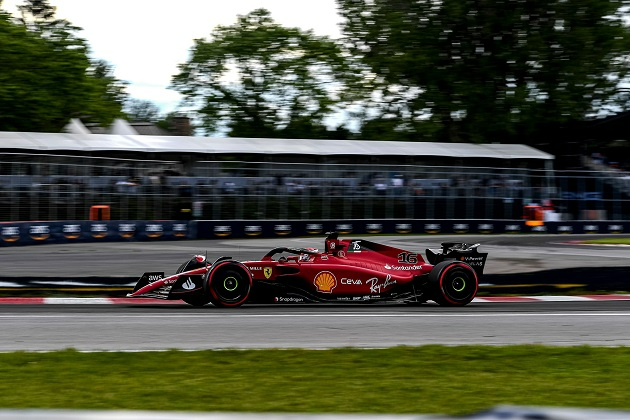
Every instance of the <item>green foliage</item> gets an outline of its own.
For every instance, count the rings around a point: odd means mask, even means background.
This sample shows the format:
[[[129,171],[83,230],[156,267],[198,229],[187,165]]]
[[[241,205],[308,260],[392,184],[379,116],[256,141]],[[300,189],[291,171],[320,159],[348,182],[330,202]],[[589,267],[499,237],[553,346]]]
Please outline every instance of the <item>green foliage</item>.
[[[45,1],[30,0],[25,6],[21,6],[22,18],[16,22],[6,13],[0,12],[0,101],[0,131],[59,132],[74,117],[83,117],[87,120],[107,124],[121,114],[123,100],[126,96],[125,83],[115,80],[107,63],[90,60],[88,44],[76,35],[80,29],[63,20],[54,19],[54,9]]]
[[[127,101],[125,108],[125,112],[128,120],[134,122],[157,122],[160,118],[160,109],[153,103],[147,100],[131,99]]]
[[[218,27],[213,32],[210,41],[196,39],[189,61],[179,66],[179,73],[172,78],[172,87],[184,95],[189,105],[198,110],[203,128],[210,132],[224,131],[235,137],[274,137],[317,138],[326,136],[325,118],[333,112],[343,94],[344,85],[339,80],[348,72],[348,65],[338,46],[331,40],[294,28],[284,28],[273,21],[268,11],[260,9],[240,17],[235,25]]]
[[[591,244],[617,245],[621,245],[630,246],[630,238],[605,238],[603,239],[595,239],[582,241],[582,243]]]
[[[371,114],[366,112],[367,130],[386,130],[404,140],[411,133],[423,138],[441,141],[504,142],[515,141],[534,142],[531,136],[542,131],[546,124],[558,125],[568,121],[581,120],[596,106],[601,107],[621,99],[618,81],[627,75],[628,67],[622,58],[629,50],[628,28],[623,22],[620,2],[607,0],[578,0],[574,1],[534,0],[446,0],[442,2],[416,2],[381,0],[337,0],[344,18],[343,29],[350,51],[367,65],[365,92],[370,101]]]
[[[354,349],[312,350],[244,350],[183,352],[179,351],[136,353],[79,353],[72,350],[48,353],[0,353],[0,408],[53,408],[239,412],[370,413],[423,413],[468,414],[503,404],[630,409],[630,391],[627,386],[627,367],[630,363],[630,348],[618,348],[518,346],[493,347],[481,346],[432,346],[363,350]]]

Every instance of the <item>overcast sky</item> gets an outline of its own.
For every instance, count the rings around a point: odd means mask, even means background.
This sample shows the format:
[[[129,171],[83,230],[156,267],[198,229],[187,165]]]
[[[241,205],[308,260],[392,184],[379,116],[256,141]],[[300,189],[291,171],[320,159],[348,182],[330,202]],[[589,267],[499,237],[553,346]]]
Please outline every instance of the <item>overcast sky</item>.
[[[87,41],[92,51],[92,57],[108,61],[115,69],[115,77],[130,83],[128,91],[132,98],[152,101],[165,113],[174,110],[180,97],[176,92],[166,88],[172,76],[177,73],[177,65],[186,61],[194,39],[207,38],[217,25],[233,25],[238,15],[244,15],[258,8],[264,8],[270,11],[273,19],[283,26],[314,30],[314,34],[338,37],[340,32],[338,24],[341,20],[337,12],[335,0],[181,0],[175,1],[139,0],[50,0],[50,4],[56,7],[56,17],[64,19],[83,29],[79,35]],[[17,15],[17,6],[25,3],[21,0],[3,0],[2,9]]]

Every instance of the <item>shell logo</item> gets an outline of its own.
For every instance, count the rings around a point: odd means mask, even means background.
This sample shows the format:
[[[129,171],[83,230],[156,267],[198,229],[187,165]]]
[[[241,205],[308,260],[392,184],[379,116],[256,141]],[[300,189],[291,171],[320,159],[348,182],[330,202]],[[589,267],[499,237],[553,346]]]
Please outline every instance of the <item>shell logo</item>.
[[[314,280],[314,284],[319,292],[328,293],[332,293],[332,290],[337,286],[337,281],[335,277],[332,273],[328,272],[320,272],[315,276]]]

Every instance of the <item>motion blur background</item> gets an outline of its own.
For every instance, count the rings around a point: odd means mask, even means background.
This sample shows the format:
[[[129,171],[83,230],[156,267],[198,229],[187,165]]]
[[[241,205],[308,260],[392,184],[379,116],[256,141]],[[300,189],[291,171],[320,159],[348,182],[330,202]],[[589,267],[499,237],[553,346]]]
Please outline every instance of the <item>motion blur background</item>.
[[[89,43],[73,23],[56,17],[54,1],[24,0],[16,11],[0,12],[0,221],[49,220],[89,220],[92,206],[108,206],[112,220],[209,219],[523,219],[530,204],[538,205],[547,220],[628,220],[630,216],[630,148],[628,144],[628,22],[630,6],[625,2],[598,0],[524,2],[520,1],[486,2],[451,0],[436,3],[337,0],[341,34],[334,38],[302,28],[279,25],[268,10],[258,9],[236,17],[232,24],[206,28],[210,36],[195,40],[186,60],[172,76],[169,88],[181,96],[181,104],[166,115],[155,103],[128,95],[129,82],[116,78],[116,65],[94,56]]]

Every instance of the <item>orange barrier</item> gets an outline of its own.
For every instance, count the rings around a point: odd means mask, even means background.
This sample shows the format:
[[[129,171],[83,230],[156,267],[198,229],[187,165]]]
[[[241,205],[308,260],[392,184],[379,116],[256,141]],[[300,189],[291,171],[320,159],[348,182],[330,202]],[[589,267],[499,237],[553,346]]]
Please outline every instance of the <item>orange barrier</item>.
[[[544,225],[544,218],[543,207],[539,205],[527,205],[523,207],[523,219],[525,219],[525,224],[528,226],[540,226]]]
[[[104,220],[110,220],[110,205],[94,205],[90,207],[90,220],[95,221],[95,220],[99,221]]]

